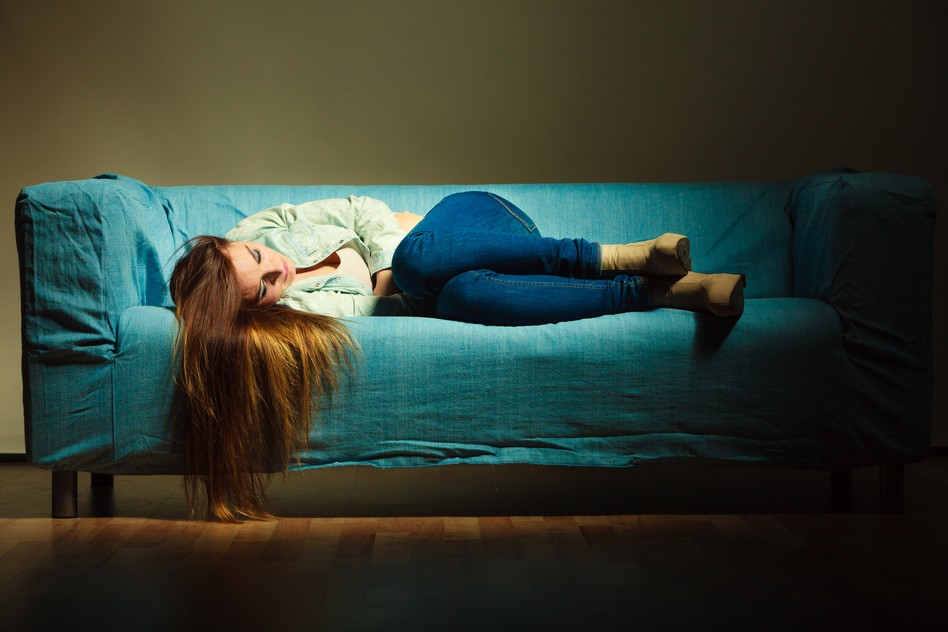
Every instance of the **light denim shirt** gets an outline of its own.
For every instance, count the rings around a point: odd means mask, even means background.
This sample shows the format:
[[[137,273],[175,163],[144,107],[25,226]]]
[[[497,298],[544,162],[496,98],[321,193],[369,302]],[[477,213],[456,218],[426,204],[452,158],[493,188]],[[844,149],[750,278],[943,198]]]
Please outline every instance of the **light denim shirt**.
[[[288,257],[300,268],[320,263],[334,252],[347,245],[355,249],[365,261],[371,274],[390,267],[394,251],[405,234],[400,228],[391,209],[383,202],[367,197],[350,196],[344,199],[317,200],[298,205],[284,204],[263,210],[240,221],[225,237],[230,240],[261,243]],[[276,304],[303,311],[338,317],[365,316],[433,316],[432,303],[402,294],[386,297],[372,296],[372,289],[349,277],[334,274],[327,277],[310,277],[294,282],[279,299]]]

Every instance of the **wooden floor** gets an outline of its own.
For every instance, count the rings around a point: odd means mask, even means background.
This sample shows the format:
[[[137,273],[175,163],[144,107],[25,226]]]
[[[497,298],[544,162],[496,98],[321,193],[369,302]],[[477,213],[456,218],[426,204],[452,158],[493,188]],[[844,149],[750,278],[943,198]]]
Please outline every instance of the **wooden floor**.
[[[116,477],[114,491],[92,495],[87,474],[80,474],[80,519],[49,520],[49,473],[23,463],[0,463],[0,629],[7,630],[698,630],[948,630],[948,455],[906,468],[905,514],[876,514],[876,469],[855,471],[851,512],[833,512],[827,474],[776,469],[670,465],[621,470],[462,466],[408,470],[343,468],[295,474],[272,483],[271,506],[282,518],[275,521],[226,525],[187,520],[178,477]]]

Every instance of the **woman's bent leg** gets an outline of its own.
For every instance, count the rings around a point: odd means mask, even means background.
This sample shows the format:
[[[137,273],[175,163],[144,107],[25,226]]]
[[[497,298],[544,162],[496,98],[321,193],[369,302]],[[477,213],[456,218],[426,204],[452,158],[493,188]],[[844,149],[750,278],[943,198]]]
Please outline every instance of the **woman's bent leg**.
[[[397,248],[392,265],[394,279],[399,288],[411,295],[424,298],[438,294],[449,280],[463,273],[473,270],[488,269],[501,274],[524,275],[549,275],[578,278],[600,278],[600,245],[581,239],[557,239],[467,230],[432,232],[415,230],[405,238]]]
[[[436,309],[440,318],[490,325],[538,325],[648,309],[650,305],[650,293],[647,280],[643,277],[620,275],[608,280],[567,278],[535,275],[524,276],[499,274],[489,270],[475,270],[456,276],[446,283],[438,298]]]
[[[392,269],[396,285],[407,293],[419,297],[430,297],[439,293],[446,282],[457,275],[471,270],[488,269],[507,274],[541,274],[585,278],[598,278],[601,270],[601,250],[598,244],[579,239],[543,239],[533,220],[514,204],[495,194],[484,192],[463,192],[447,196],[432,209],[401,243],[395,252]]]
[[[597,276],[601,267],[601,252],[598,245],[582,240],[555,240],[542,238],[533,220],[514,204],[495,194],[475,191],[449,195],[436,205],[399,245],[393,258],[392,269],[396,285],[407,293],[419,297],[435,296],[447,281],[460,273],[483,268],[511,274],[545,274],[586,277]]]

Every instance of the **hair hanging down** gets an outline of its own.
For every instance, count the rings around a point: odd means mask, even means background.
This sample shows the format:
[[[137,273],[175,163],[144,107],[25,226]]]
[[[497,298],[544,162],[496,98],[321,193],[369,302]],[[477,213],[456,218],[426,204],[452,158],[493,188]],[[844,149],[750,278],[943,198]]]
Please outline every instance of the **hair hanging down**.
[[[240,295],[233,266],[224,249],[228,241],[214,236],[199,236],[187,242],[192,248],[176,264],[169,284],[179,326],[175,352],[178,372],[176,381],[180,391],[179,424],[184,446],[185,494],[193,517],[201,490],[204,494],[208,516],[232,523],[243,518],[264,519],[272,516],[264,509],[265,489],[270,473],[279,469],[285,473],[295,452],[305,445],[312,418],[318,414],[320,400],[337,389],[341,369],[352,369],[351,354],[357,346],[344,325],[332,318],[276,306],[264,308],[245,305]]]

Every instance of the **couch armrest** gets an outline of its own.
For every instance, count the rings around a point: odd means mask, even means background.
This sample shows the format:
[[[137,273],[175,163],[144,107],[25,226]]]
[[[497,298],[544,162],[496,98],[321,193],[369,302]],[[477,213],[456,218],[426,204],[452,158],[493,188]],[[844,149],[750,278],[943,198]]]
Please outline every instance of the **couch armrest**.
[[[844,346],[853,374],[854,393],[842,394],[854,414],[867,414],[890,425],[878,431],[905,435],[904,450],[892,456],[897,460],[908,456],[921,457],[930,445],[932,382],[932,278],[935,201],[931,185],[918,177],[833,171],[797,181],[788,208],[793,227],[794,295],[820,299],[832,304],[841,319]]]
[[[24,357],[51,364],[81,364],[101,362],[110,358],[115,346],[115,331],[121,315],[128,306],[169,304],[163,267],[173,240],[162,204],[150,187],[129,178],[108,175],[85,181],[48,183],[25,188],[18,197],[15,217],[21,281]]]

